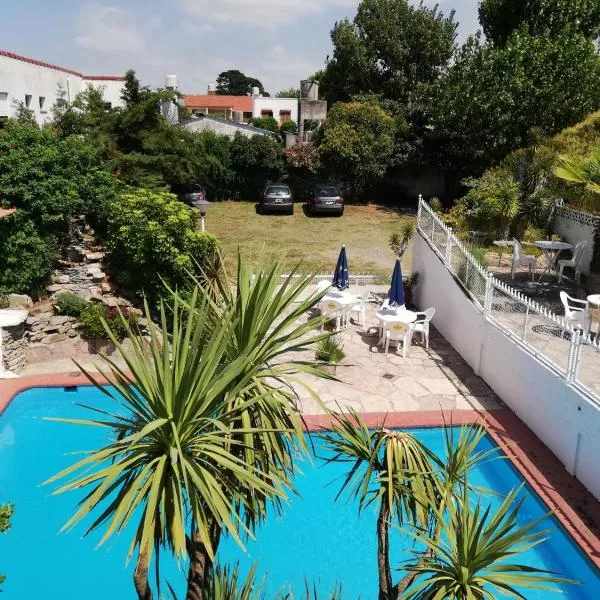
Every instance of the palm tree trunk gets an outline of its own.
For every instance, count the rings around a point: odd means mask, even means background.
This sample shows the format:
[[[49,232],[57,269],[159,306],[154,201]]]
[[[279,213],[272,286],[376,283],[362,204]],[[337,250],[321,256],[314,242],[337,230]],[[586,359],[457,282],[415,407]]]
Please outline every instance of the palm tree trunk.
[[[135,587],[139,600],[152,600],[152,591],[148,579],[148,557],[146,552],[139,554],[133,577]]]
[[[393,590],[392,585],[389,552],[389,519],[390,511],[385,497],[382,501],[377,523],[378,551],[379,590],[379,600],[393,600],[392,592]]]
[[[186,600],[211,600],[206,596],[206,592],[213,565],[210,555],[197,530],[196,530],[188,541],[188,552],[190,559],[190,563],[188,573],[188,585],[187,589]],[[216,553],[220,539],[221,533],[221,528],[219,524],[213,523],[211,529],[211,539],[213,552]]]

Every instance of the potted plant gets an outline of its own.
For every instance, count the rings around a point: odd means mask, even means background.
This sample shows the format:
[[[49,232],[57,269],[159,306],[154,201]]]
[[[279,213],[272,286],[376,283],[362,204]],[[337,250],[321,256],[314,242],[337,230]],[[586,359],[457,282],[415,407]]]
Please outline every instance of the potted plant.
[[[323,363],[323,369],[335,374],[337,367],[345,357],[342,344],[338,339],[336,335],[332,335],[319,341],[316,346],[315,358]]]
[[[413,272],[408,276],[407,276],[404,282],[405,300],[405,305],[412,305],[413,301],[413,291],[418,283],[421,275],[417,272]]]

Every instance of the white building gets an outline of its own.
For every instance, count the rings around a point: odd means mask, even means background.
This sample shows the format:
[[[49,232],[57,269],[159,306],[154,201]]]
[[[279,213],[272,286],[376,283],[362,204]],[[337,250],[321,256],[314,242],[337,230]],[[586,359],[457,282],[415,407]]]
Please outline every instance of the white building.
[[[114,107],[123,105],[120,97],[124,79],[124,76],[96,75],[85,75],[71,69],[54,65],[5,51],[0,50],[0,120],[7,118],[14,117],[20,102],[32,111],[38,123],[42,125],[51,119],[51,110],[56,101],[58,86],[61,85],[65,90],[69,102],[73,101],[78,93],[90,85],[103,88],[103,94],[107,107]]]
[[[298,98],[285,98],[265,97],[258,95],[254,95],[252,105],[253,117],[257,118],[272,117],[280,124],[290,120],[298,122]]]

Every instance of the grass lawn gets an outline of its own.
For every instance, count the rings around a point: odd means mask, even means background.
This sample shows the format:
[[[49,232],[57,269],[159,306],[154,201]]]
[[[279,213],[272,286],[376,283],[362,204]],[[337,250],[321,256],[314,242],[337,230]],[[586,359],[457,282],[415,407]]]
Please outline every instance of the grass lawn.
[[[301,204],[296,204],[294,216],[274,214],[257,215],[254,202],[217,202],[208,210],[206,220],[207,230],[219,238],[225,253],[228,270],[235,264],[238,246],[249,256],[257,257],[263,252],[266,257],[285,256],[290,264],[302,259],[308,267],[318,269],[320,273],[333,272],[341,245],[346,244],[350,274],[374,274],[389,275],[393,268],[394,256],[387,244],[389,236],[393,231],[398,231],[403,221],[415,217],[403,215],[392,208],[373,205],[346,205],[343,217],[320,216],[312,218],[305,215]],[[412,248],[408,249],[403,261],[403,267],[408,273],[411,264]]]

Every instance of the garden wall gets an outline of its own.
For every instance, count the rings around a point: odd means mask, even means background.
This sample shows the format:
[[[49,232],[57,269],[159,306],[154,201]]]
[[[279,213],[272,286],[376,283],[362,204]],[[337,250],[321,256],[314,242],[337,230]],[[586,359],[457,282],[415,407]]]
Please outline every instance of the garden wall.
[[[421,279],[415,291],[416,300],[421,309],[432,305],[437,309],[432,323],[474,370],[564,464],[568,472],[576,476],[595,497],[600,499],[600,471],[597,466],[600,449],[600,407],[576,390],[557,374],[538,360],[526,347],[519,345],[500,330],[476,307],[422,236],[416,235],[412,269],[420,273]]]
[[[600,219],[599,217],[582,212],[573,210],[564,206],[555,208],[554,225],[555,231],[569,242],[574,245],[587,239],[588,245],[584,253],[581,272],[587,275],[589,274],[590,264],[592,258],[593,244],[593,234],[595,226]]]

